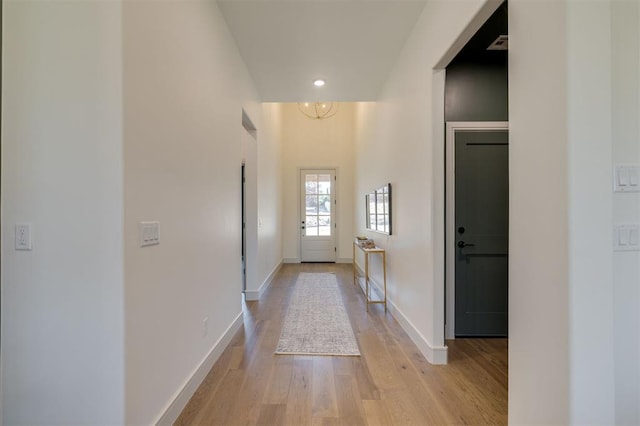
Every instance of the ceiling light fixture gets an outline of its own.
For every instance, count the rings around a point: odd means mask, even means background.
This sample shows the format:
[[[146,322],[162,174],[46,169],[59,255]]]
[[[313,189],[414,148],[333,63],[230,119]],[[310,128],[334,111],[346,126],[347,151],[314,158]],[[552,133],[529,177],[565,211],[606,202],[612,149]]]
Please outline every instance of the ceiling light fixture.
[[[330,102],[306,102],[304,103],[298,103],[298,107],[301,112],[308,117],[312,119],[320,120],[329,118],[333,116],[337,113],[338,109],[338,103]]]
[[[322,79],[317,79],[313,81],[313,84],[317,87],[321,87],[325,85],[326,81]]]

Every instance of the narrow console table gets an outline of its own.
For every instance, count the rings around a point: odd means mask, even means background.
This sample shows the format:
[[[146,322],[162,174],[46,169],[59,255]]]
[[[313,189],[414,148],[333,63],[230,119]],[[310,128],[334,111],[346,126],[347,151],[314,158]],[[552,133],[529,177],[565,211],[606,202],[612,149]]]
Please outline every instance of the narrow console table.
[[[358,284],[361,289],[365,294],[367,312],[369,304],[384,304],[385,314],[387,311],[387,300],[386,267],[386,253],[384,249],[378,247],[370,248],[364,248],[362,247],[354,241],[353,246],[353,274],[354,284]],[[369,266],[369,254],[377,254],[381,255],[383,270],[383,295],[376,298],[372,297],[372,287],[370,283]],[[360,275],[356,261],[356,247],[364,253],[364,278],[364,286],[361,285],[359,281]]]

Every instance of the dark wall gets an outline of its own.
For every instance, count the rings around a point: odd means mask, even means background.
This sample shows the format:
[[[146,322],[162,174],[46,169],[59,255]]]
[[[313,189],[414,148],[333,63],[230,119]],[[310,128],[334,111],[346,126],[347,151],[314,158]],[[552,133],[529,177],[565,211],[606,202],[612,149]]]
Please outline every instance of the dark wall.
[[[508,121],[508,72],[506,56],[503,61],[493,61],[489,63],[475,62],[455,61],[446,68],[445,96],[445,121]]]
[[[499,36],[508,34],[508,5],[506,1],[501,4],[487,21],[476,33],[447,67],[446,71],[445,100],[445,121],[508,121],[508,53],[504,50],[487,50],[488,46]]]

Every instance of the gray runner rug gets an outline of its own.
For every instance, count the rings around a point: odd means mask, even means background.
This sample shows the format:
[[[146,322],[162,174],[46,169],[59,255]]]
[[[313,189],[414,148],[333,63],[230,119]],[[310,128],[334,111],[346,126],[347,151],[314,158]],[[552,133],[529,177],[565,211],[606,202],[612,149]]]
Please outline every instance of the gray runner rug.
[[[335,274],[331,273],[300,273],[291,300],[279,342],[275,354],[359,356],[360,354],[355,336],[342,300]]]

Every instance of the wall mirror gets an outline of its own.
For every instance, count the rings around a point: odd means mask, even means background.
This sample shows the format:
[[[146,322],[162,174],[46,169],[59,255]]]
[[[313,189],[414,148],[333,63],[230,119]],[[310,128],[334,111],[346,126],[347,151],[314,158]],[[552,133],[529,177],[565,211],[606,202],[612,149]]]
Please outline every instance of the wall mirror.
[[[366,195],[366,216],[367,229],[389,235],[392,235],[392,209],[391,184],[389,183],[380,187]]]

